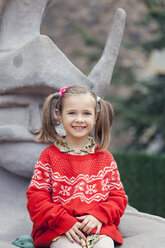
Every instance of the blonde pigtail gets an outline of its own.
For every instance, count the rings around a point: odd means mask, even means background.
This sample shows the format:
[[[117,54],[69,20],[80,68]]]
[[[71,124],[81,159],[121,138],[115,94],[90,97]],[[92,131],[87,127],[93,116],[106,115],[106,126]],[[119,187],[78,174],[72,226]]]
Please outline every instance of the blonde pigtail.
[[[56,93],[50,95],[46,98],[43,106],[42,117],[42,121],[41,128],[36,132],[39,133],[39,134],[36,140],[37,142],[41,142],[48,143],[49,141],[54,142],[56,141],[59,136],[56,130],[56,126],[60,125],[56,117],[55,116],[55,109],[57,104],[58,98],[57,100],[57,95]]]
[[[100,113],[99,111],[98,115],[95,128],[95,135],[94,133],[95,140],[99,147],[98,151],[102,151],[107,149],[109,145],[111,136],[111,129],[114,117],[114,114],[113,109],[110,103],[101,99],[99,101],[100,109]]]

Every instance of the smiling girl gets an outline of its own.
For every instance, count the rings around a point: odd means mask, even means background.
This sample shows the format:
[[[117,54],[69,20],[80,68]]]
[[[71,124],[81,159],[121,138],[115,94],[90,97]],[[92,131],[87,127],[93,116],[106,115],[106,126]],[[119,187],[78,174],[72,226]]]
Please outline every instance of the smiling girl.
[[[81,85],[73,85],[61,88],[59,92],[51,95],[46,99],[43,108],[42,126],[39,131],[38,142],[53,142],[53,145],[49,146],[42,152],[34,170],[34,174],[27,192],[28,203],[27,205],[33,225],[32,235],[35,247],[66,248],[74,247],[77,248],[83,247],[92,248],[114,248],[114,242],[122,244],[122,237],[118,229],[120,218],[123,214],[127,203],[127,199],[121,183],[116,163],[111,153],[107,149],[110,142],[111,127],[113,120],[113,110],[111,104],[97,97],[88,87]],[[55,128],[62,123],[66,134],[66,136],[60,136]]]

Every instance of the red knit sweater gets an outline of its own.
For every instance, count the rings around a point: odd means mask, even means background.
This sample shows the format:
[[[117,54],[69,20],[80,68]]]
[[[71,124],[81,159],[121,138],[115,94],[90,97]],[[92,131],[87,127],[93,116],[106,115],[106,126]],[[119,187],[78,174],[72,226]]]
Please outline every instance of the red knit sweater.
[[[109,236],[117,242],[122,244],[122,237],[118,229],[119,222],[127,203],[127,199],[121,183],[116,163],[112,155],[107,151],[101,152],[97,152],[97,148],[94,154],[80,155],[73,155],[61,152],[53,145],[51,145],[42,152],[35,168],[31,183],[27,192],[28,203],[27,206],[33,225],[32,235],[35,247],[49,247],[53,238],[63,234],[71,228],[77,221],[76,216],[81,216],[87,214],[92,215],[104,223],[99,234],[104,234]],[[92,233],[96,233],[96,227],[92,232]]]

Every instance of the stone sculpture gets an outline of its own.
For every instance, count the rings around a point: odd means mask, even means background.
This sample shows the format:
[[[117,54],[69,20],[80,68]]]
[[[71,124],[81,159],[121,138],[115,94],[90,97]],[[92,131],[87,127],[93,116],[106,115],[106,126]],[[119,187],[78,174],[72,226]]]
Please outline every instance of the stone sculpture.
[[[2,31],[2,44],[0,44],[1,51],[0,62],[1,69],[0,76],[0,92],[1,96],[0,101],[3,105],[3,109],[8,105],[24,107],[29,113],[29,117],[27,126],[25,131],[25,125],[19,125],[11,120],[9,115],[8,120],[4,120],[4,125],[0,126],[0,134],[2,137],[3,145],[0,146],[0,154],[1,160],[7,145],[9,152],[8,157],[3,157],[3,161],[0,162],[5,168],[19,175],[24,176],[29,178],[32,174],[34,162],[44,145],[35,144],[32,132],[38,127],[40,122],[39,107],[42,103],[44,97],[48,94],[57,90],[64,85],[80,82],[86,84],[96,92],[99,96],[103,97],[109,84],[119,49],[125,23],[125,12],[121,9],[118,10],[114,18],[115,19],[112,25],[102,57],[91,72],[87,77],[75,67],[48,37],[38,34],[39,26],[31,27],[26,32],[26,38],[21,39],[17,33],[12,35],[7,39],[7,28],[10,34],[13,27],[12,23],[16,21],[17,12],[32,12],[34,20],[32,22],[37,23],[36,19],[41,21],[44,9],[50,1],[40,0],[32,2],[31,0],[21,1],[4,1],[2,14],[1,30],[6,30],[4,35]],[[17,28],[20,29],[30,25],[27,21],[28,19],[25,14],[25,19]],[[17,142],[15,149],[14,155],[17,156],[17,161],[13,156],[13,143],[9,146],[9,140],[11,141],[14,135],[13,141]],[[24,122],[27,117],[23,110],[23,116]],[[14,115],[21,115],[18,111],[14,111]],[[7,124],[12,123],[12,130]],[[12,14],[9,19],[10,9]],[[5,41],[10,39],[10,43]],[[26,159],[24,155],[26,149]],[[42,8],[35,7],[40,5]],[[32,34],[29,32],[32,28]],[[5,119],[4,115],[1,119]],[[11,39],[14,39],[13,44]],[[26,143],[23,145],[23,140]],[[36,151],[35,156],[33,151]],[[3,15],[5,19],[3,22]],[[19,38],[21,41],[17,42]],[[22,20],[24,17],[22,14]]]
[[[0,227],[0,248],[11,247],[13,246],[9,243],[21,234],[30,234],[31,230],[31,223],[26,208],[26,202],[25,193],[31,177],[35,163],[40,153],[46,145],[36,143],[33,131],[40,126],[40,116],[42,104],[45,97],[49,94],[56,91],[62,86],[80,82],[89,86],[98,96],[103,97],[110,82],[113,70],[118,53],[124,29],[126,16],[124,10],[118,9],[113,20],[108,38],[102,56],[88,77],[87,77],[73,65],[52,41],[49,37],[40,34],[40,26],[42,19],[47,7],[53,1],[43,0],[0,0],[1,27],[0,32],[0,143],[0,212],[1,216]],[[121,248],[144,247],[144,243],[146,242],[145,248],[158,247],[163,248],[165,239],[165,219],[140,213],[129,206],[121,221],[120,229],[124,237],[124,243]],[[159,246],[157,244],[159,238],[161,240]],[[160,232],[156,233],[156,226]]]

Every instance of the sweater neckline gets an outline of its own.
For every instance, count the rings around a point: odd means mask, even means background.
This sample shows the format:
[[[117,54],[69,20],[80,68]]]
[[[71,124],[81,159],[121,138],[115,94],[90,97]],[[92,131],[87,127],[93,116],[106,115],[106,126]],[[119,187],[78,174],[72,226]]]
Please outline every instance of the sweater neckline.
[[[75,154],[77,155],[73,154],[70,154],[62,152],[53,144],[54,145],[52,145],[55,150],[62,156],[70,160],[85,160],[83,159],[88,160],[92,158],[92,157],[97,155],[99,152],[97,151],[98,149],[98,147],[96,147],[94,153],[92,154],[87,154],[81,155],[77,154],[79,155]]]

